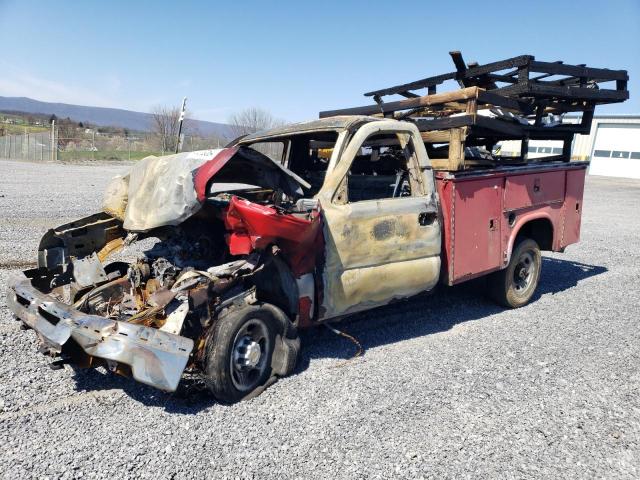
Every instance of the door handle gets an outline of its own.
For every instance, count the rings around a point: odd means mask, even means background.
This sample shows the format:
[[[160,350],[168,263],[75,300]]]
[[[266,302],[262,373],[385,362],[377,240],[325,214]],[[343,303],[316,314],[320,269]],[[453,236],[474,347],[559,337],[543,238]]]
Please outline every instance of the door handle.
[[[418,216],[418,222],[420,226],[428,226],[433,224],[437,218],[437,213],[435,212],[421,212]]]

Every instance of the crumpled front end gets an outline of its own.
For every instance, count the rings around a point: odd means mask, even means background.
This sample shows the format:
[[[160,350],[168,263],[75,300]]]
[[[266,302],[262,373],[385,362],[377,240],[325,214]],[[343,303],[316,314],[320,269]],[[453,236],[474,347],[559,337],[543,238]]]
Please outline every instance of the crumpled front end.
[[[38,267],[13,276],[8,283],[7,303],[16,316],[40,338],[42,351],[78,367],[101,367],[168,392],[177,388],[184,371],[204,374],[207,367],[207,346],[212,340],[216,325],[239,310],[267,304],[280,313],[272,325],[276,330],[270,372],[278,376],[290,373],[299,349],[295,326],[308,323],[313,314],[315,250],[320,251],[320,222],[316,211],[296,201],[308,184],[265,156],[244,146],[229,149],[147,158],[134,166],[129,174],[115,178],[105,192],[104,211],[49,230],[41,239],[38,251]]]
[[[36,332],[42,343],[45,351],[55,354],[60,354],[65,346],[72,342],[74,348],[80,348],[86,355],[86,361],[92,362],[92,357],[104,360],[109,369],[116,371],[124,365],[129,367],[133,378],[142,383],[167,391],[174,391],[177,387],[194,346],[193,340],[153,328],[110,319],[102,316],[87,314],[79,311],[42,293],[32,286],[30,281],[25,275],[17,275],[8,281],[7,304],[16,316]]]

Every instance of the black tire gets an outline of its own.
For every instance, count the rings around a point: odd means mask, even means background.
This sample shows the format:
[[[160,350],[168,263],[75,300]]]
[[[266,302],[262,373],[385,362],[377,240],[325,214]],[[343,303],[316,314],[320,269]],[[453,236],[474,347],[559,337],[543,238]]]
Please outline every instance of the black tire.
[[[498,304],[510,308],[518,308],[527,304],[534,294],[539,282],[542,264],[540,248],[534,240],[526,238],[518,240],[513,250],[510,261],[506,268],[492,274],[488,278],[488,293]]]
[[[261,392],[267,386],[273,383],[276,375],[281,376],[292,372],[297,358],[297,351],[291,352],[289,348],[284,348],[290,343],[300,342],[297,333],[286,315],[274,306],[267,304],[256,304],[240,308],[217,320],[207,340],[206,352],[204,362],[205,380],[209,389],[218,400],[224,403],[234,403]],[[284,362],[285,368],[279,367]]]

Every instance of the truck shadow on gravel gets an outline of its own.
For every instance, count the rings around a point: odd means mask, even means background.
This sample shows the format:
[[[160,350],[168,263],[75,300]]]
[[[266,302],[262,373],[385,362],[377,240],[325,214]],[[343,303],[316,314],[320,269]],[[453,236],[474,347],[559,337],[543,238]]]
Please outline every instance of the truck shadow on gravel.
[[[478,279],[451,287],[439,286],[434,292],[358,314],[333,326],[358,339],[366,353],[367,349],[449,330],[458,325],[468,321],[476,320],[508,310],[495,303],[484,294],[485,286],[484,279]],[[535,302],[543,296],[556,294],[577,286],[579,282],[607,271],[605,267],[585,264],[552,258],[544,257],[539,286],[531,301]],[[303,332],[302,339],[304,354],[294,374],[303,372],[308,366],[310,361],[317,358],[333,358],[345,360],[351,358],[357,351],[356,345],[325,328],[319,328],[311,331]]]
[[[438,287],[434,293],[399,302],[355,315],[334,326],[358,339],[366,353],[367,349],[450,330],[455,326],[471,320],[478,320],[505,310],[481,294],[485,283],[480,279],[452,287]],[[76,390],[91,391],[115,389],[124,391],[127,395],[145,405],[159,407],[170,413],[192,415],[217,404],[197,378],[184,378],[176,392],[168,393],[140,384],[131,379],[93,369],[75,371]],[[607,271],[604,267],[585,264],[552,258],[543,257],[542,273],[539,286],[532,303],[543,296],[558,293],[577,286],[579,282]],[[326,328],[321,327],[301,332],[303,351],[294,375],[302,374],[314,359],[323,358],[346,360],[352,357],[358,348],[348,340],[338,336]],[[277,384],[270,388],[278,388]]]
[[[182,378],[177,391],[169,393],[141,384],[130,378],[123,377],[100,369],[77,369],[73,373],[77,391],[97,391],[114,389],[122,391],[131,398],[149,407],[160,407],[169,413],[184,414],[195,414],[218,403],[209,393],[202,382],[195,378]]]

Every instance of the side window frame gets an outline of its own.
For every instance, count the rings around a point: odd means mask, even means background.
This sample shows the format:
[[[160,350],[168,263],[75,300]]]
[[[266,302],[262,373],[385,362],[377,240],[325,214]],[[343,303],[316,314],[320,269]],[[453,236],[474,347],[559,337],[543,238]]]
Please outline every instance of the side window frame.
[[[285,138],[281,139],[277,138],[276,139],[266,140],[261,140],[245,145],[266,156],[279,163],[285,167],[288,160],[289,151],[291,142]],[[265,143],[273,144],[278,143],[282,144],[282,151],[277,159],[272,157],[268,154],[262,151],[255,148],[254,147],[261,144],[267,144]]]
[[[425,195],[427,193],[421,173],[421,168],[418,159],[418,153],[414,142],[414,138],[410,131],[403,129],[382,129],[369,133],[365,138],[360,141],[358,147],[350,158],[341,160],[342,164],[349,163],[332,197],[332,203],[340,205],[353,205],[365,202],[396,201],[406,197],[386,197],[374,199],[356,200],[352,202],[349,198],[349,192],[348,183],[351,166],[361,148],[369,138],[383,134],[392,134],[396,136],[405,156],[406,164],[406,169],[411,190],[411,198]],[[346,147],[350,150],[351,144],[359,139],[357,134],[352,137],[350,144]],[[407,152],[407,148],[411,149]]]

